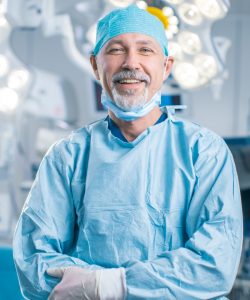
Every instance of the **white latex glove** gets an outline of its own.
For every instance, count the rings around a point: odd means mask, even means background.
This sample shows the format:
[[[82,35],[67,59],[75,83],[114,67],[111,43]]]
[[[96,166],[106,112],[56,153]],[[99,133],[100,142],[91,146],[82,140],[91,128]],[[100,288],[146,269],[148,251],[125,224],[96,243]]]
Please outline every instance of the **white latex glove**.
[[[125,293],[125,273],[123,268],[113,269],[107,269],[91,270],[73,266],[71,267],[59,268],[53,269],[51,268],[47,270],[48,275],[59,278],[62,278],[61,282],[54,288],[49,297],[48,300],[116,300],[120,300],[124,299]]]

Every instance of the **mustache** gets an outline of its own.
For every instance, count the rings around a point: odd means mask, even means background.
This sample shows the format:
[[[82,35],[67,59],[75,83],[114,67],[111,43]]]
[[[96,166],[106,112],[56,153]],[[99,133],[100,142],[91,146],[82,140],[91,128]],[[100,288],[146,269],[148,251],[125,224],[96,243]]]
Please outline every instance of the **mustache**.
[[[112,77],[112,81],[115,83],[121,80],[126,79],[134,79],[142,81],[145,81],[146,83],[150,83],[150,77],[146,74],[143,73],[139,71],[133,70],[125,70],[117,73]]]

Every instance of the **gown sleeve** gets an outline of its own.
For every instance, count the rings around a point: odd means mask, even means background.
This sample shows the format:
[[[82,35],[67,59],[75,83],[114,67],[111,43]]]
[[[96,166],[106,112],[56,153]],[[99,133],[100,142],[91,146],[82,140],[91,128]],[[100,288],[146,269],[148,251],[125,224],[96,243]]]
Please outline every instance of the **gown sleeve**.
[[[199,139],[192,148],[193,163],[196,176],[194,190],[186,213],[186,226],[187,240],[183,247],[171,251],[167,251],[150,261],[133,261],[126,269],[127,299],[131,300],[142,299],[163,299],[228,299],[224,297],[230,292],[237,273],[241,252],[243,231],[241,202],[238,181],[235,166],[230,152],[222,139],[216,136],[212,140],[205,137]],[[178,199],[171,199],[177,202]]]
[[[56,151],[54,149],[43,158],[35,180],[27,199],[22,212],[15,232],[13,245],[14,259],[22,292],[25,298],[34,300],[39,299],[47,299],[51,291],[59,280],[46,274],[46,270],[53,267],[68,266],[76,265],[91,268],[99,268],[94,265],[91,266],[79,259],[72,256],[72,250],[77,237],[78,229],[74,203],[71,190],[71,184],[70,180],[72,173],[67,163],[63,164],[61,160],[55,155]],[[61,151],[65,150],[59,149]]]

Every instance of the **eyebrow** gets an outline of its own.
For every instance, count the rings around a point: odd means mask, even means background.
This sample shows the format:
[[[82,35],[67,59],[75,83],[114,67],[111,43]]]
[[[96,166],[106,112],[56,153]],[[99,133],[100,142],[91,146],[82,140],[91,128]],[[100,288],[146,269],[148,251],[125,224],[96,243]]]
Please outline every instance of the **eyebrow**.
[[[150,45],[154,46],[154,43],[150,40],[140,40],[136,41],[136,44],[143,45]],[[114,39],[108,43],[107,47],[108,47],[114,44],[123,44],[124,42],[123,40],[119,39]]]

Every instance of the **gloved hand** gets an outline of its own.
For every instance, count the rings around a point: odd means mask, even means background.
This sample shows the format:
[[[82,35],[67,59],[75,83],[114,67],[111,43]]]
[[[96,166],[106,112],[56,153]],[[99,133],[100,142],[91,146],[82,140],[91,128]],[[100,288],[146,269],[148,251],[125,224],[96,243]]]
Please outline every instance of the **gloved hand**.
[[[50,295],[48,300],[63,300],[67,299],[82,300],[99,300],[98,290],[100,274],[100,270],[89,270],[77,267],[69,267],[54,269],[48,269],[47,273],[51,276],[59,278],[62,278],[61,282],[55,287]]]
[[[55,269],[51,268],[47,270],[48,275],[59,278],[62,278],[61,282],[54,288],[49,297],[48,300],[110,300],[120,300],[124,299],[125,293],[125,273],[123,268],[113,269],[105,269],[91,270],[82,268],[75,266],[70,267],[64,267]]]

